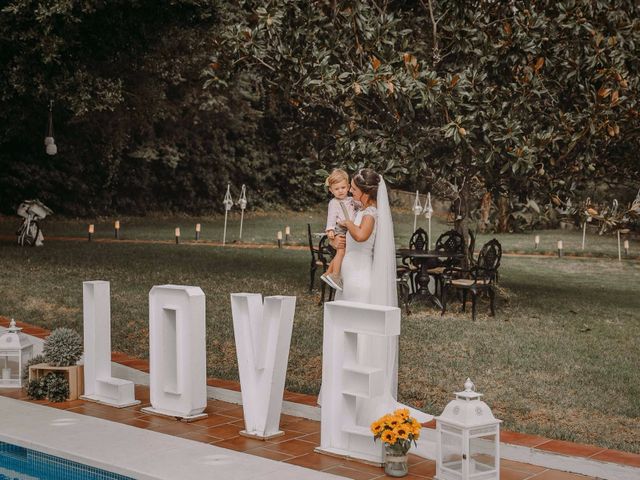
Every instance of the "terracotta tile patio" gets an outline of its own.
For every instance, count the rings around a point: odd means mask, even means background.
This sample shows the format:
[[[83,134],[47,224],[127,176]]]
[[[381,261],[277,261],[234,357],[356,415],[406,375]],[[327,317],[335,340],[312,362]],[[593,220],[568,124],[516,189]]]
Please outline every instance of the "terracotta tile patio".
[[[264,441],[242,437],[238,432],[244,428],[242,406],[217,400],[209,400],[205,412],[209,415],[206,419],[189,423],[178,422],[172,419],[142,413],[142,408],[150,405],[149,388],[136,384],[135,391],[136,399],[142,401],[140,405],[120,409],[82,400],[58,403],[29,400],[22,389],[0,389],[0,395],[31,402],[159,432],[267,458],[356,479],[375,479],[386,478],[382,468],[358,462],[315,453],[314,448],[320,444],[320,423],[285,414],[281,418],[281,427],[285,435]],[[501,441],[560,454],[567,454],[638,467],[640,463],[640,455],[540,437],[501,430]],[[501,480],[597,480],[592,477],[568,473],[513,461],[501,459]],[[405,479],[432,479],[435,474],[435,462],[410,454],[410,473]],[[113,352],[112,361],[148,372],[149,367],[148,361],[133,358],[119,352]],[[316,396],[285,391],[284,399],[290,401],[307,405],[316,405]],[[239,383],[230,380],[208,379],[208,385],[236,391],[240,390]],[[42,338],[46,337],[49,331],[17,321],[23,332]],[[8,319],[0,317],[0,326],[8,326]],[[431,422],[427,427],[435,428],[435,422]]]
[[[209,400],[207,408],[208,418],[197,422],[185,423],[141,412],[141,408],[149,405],[149,387],[137,385],[136,398],[142,401],[141,405],[119,409],[95,403],[79,400],[54,404],[50,402],[29,400],[21,389],[0,389],[1,395],[112,421],[234,450],[354,479],[369,480],[387,478],[380,467],[315,453],[313,449],[319,445],[320,422],[284,415],[281,423],[286,435],[265,441],[238,436],[243,424],[242,411],[237,405],[216,400]],[[561,472],[502,459],[501,480],[594,480],[590,477]],[[410,475],[405,479],[432,479],[435,473],[435,462],[410,454]],[[602,456],[607,450],[600,449]]]

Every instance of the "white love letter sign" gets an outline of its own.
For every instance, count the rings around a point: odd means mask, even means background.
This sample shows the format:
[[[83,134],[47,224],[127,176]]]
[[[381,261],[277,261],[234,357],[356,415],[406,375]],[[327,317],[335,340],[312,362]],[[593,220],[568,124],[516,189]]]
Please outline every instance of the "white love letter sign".
[[[400,332],[400,308],[344,301],[325,302],[324,321],[322,389],[321,442],[318,452],[355,458],[380,463],[384,460],[382,442],[373,442],[370,424],[386,413],[392,413],[396,408],[408,408],[397,402],[394,397],[397,386],[397,343]],[[434,417],[409,408],[411,416],[422,422],[428,421]]]
[[[125,407],[141,403],[135,399],[134,386],[133,382],[111,377],[110,304],[110,283],[106,281],[88,281],[83,283],[83,313],[84,335],[84,394],[81,398],[106,404],[117,407]]]
[[[150,384],[150,396],[151,406],[142,410],[146,412],[192,420],[203,418],[208,415],[202,413],[206,407],[206,365],[205,296],[200,287],[172,285],[153,286],[149,294]]]
[[[285,434],[279,428],[280,416],[295,309],[296,296],[277,296],[265,297],[263,305],[261,294],[241,293],[231,294],[231,301],[235,340],[238,360],[245,428],[241,435],[265,439]]]

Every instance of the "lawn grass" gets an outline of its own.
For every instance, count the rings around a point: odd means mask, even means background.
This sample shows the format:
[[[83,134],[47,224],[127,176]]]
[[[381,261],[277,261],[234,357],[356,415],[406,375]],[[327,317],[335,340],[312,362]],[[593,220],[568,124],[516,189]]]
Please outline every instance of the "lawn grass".
[[[196,224],[201,223],[201,242],[221,243],[223,239],[224,216],[197,217],[181,216],[117,217],[91,220],[65,218],[52,215],[41,222],[45,237],[52,236],[87,238],[87,229],[89,222],[95,225],[94,239],[114,239],[114,222],[117,218],[121,223],[120,237],[124,240],[160,240],[171,242],[175,240],[174,232],[176,227],[181,228],[181,242],[194,242]],[[497,238],[501,243],[505,252],[535,254],[557,254],[557,240],[563,240],[565,255],[573,255],[618,258],[617,239],[615,235],[598,235],[594,226],[588,226],[585,249],[582,251],[582,233],[581,229],[565,230],[543,230],[514,234],[477,234],[476,251],[491,238]],[[282,211],[276,212],[265,212],[247,211],[244,217],[242,239],[239,238],[240,214],[234,210],[228,217],[226,243],[244,243],[277,244],[276,236],[278,231],[285,232],[285,227],[290,226],[291,234],[287,243],[291,245],[308,245],[307,234],[307,224],[311,224],[313,232],[323,232],[326,219],[326,210],[323,204],[303,212]],[[413,215],[410,210],[395,208],[393,212],[396,242],[398,246],[406,246],[413,230]],[[21,219],[17,217],[0,217],[0,235],[8,237],[14,235]],[[432,219],[431,246],[440,234],[452,228],[442,216]],[[640,240],[630,238],[630,258],[640,258]],[[427,221],[424,216],[419,216],[417,226],[427,229]],[[540,235],[540,243],[537,250],[534,245],[534,235]]]
[[[469,375],[497,416],[504,420],[507,429],[640,452],[640,350],[636,344],[640,334],[640,298],[637,293],[640,276],[640,263],[594,259],[507,257],[502,262],[497,318],[487,317],[487,304],[481,303],[475,324],[452,303],[452,312],[443,317],[429,307],[416,307],[410,317],[404,314],[400,344],[399,399],[438,415]],[[0,314],[47,328],[70,326],[82,331],[82,281],[101,279],[111,281],[112,348],[139,357],[148,357],[148,292],[153,285],[169,283],[201,286],[207,297],[207,347],[208,375],[238,379],[229,298],[231,292],[296,295],[297,304],[287,377],[288,390],[317,394],[321,377],[322,308],[317,306],[318,293],[308,294],[308,252],[294,250],[221,248],[216,246],[48,241],[44,248],[19,248],[7,240],[0,242]]]

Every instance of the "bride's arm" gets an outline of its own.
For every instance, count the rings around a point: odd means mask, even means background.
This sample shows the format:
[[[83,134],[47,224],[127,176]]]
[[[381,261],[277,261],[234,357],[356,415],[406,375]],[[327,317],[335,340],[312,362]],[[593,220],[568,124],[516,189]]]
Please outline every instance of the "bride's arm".
[[[373,231],[375,224],[375,218],[370,215],[364,215],[360,226],[354,224],[353,221],[348,220],[340,223],[343,227],[347,228],[353,239],[359,242],[363,242],[367,240],[371,235]]]

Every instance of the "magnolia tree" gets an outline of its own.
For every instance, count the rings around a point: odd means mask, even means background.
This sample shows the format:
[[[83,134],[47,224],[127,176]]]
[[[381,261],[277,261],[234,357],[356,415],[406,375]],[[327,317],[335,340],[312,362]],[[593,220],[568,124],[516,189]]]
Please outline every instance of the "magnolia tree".
[[[622,184],[639,170],[633,153],[639,144],[638,79],[639,10],[634,0],[506,2],[494,1],[459,2],[452,0],[303,2],[276,0],[268,2],[242,1],[224,11],[223,28],[207,72],[207,88],[220,89],[239,76],[252,75],[260,94],[282,111],[287,141],[302,157],[319,158],[325,165],[373,166],[394,182],[423,187],[439,182],[455,202],[457,226],[463,230],[471,200],[485,196],[485,205],[497,204],[501,229],[508,229],[508,216],[515,206],[536,209],[547,204],[559,204],[604,182]]]

